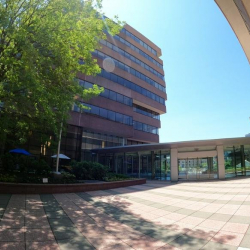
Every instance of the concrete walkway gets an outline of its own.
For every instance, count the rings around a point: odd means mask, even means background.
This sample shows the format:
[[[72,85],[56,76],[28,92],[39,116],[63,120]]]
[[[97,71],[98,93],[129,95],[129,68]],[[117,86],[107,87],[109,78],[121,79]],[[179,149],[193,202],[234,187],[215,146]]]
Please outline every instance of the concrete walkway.
[[[186,249],[206,249],[213,250],[220,249],[245,250],[250,249],[250,178],[225,181],[194,182],[190,183],[171,184],[166,182],[148,182],[144,185],[101,191],[96,191],[84,193],[78,193],[39,195],[0,195],[0,250],[8,249],[19,250],[27,249],[52,250],[61,249],[65,250],[84,249],[144,249],[159,249],[163,250]]]

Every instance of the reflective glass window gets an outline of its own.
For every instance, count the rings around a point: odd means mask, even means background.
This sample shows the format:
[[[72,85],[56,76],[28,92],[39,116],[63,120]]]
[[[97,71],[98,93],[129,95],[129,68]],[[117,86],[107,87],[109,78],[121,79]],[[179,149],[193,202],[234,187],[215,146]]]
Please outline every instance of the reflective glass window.
[[[108,118],[108,111],[106,109],[100,108],[100,116],[104,118]]]
[[[117,93],[117,101],[121,103],[123,103],[123,95]]]
[[[108,119],[115,121],[115,112],[109,110],[108,113]]]
[[[116,113],[116,121],[122,123],[123,123],[123,115],[122,114]]]
[[[110,90],[109,96],[110,98],[111,99],[115,101],[116,101],[116,93],[115,92]]]

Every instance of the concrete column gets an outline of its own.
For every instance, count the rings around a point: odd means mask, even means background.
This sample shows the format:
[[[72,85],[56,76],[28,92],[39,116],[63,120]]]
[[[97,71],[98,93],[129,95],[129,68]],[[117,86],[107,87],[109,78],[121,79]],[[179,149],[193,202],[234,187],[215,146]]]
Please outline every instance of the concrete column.
[[[171,149],[171,181],[178,181],[178,150],[176,149]]]
[[[154,180],[155,178],[155,158],[154,151],[151,151],[151,162],[152,174],[151,179]]]
[[[124,158],[123,163],[123,174],[127,174],[127,160],[126,153],[124,153],[124,155],[123,160]]]
[[[218,178],[221,179],[225,179],[225,171],[224,156],[224,150],[223,145],[219,145],[218,147],[217,145],[217,149],[218,165]]]
[[[139,151],[138,154],[139,162],[137,163],[139,163],[138,176],[140,179],[140,175],[141,161],[141,155]]]

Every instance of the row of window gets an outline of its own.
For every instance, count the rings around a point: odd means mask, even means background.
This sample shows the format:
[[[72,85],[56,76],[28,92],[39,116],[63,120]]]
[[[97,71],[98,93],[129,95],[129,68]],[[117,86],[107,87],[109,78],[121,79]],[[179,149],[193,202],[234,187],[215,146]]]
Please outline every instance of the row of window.
[[[110,57],[103,53],[99,51],[93,51],[92,54],[104,60],[106,58],[112,58],[112,59],[117,67],[137,77],[151,85],[163,92],[167,92],[166,91],[165,87],[164,87],[150,78],[146,76],[138,71],[115,59],[111,57]]]
[[[82,149],[87,150],[96,149],[96,148],[113,147],[122,146],[121,144],[112,142],[108,142],[95,139],[87,138],[83,138],[82,141]]]
[[[106,119],[110,120],[124,124],[131,126],[133,125],[133,120],[131,116],[129,116],[119,113],[99,107],[94,105],[83,103],[81,103],[85,106],[91,108],[89,109],[82,109],[84,112],[96,115]],[[81,112],[81,110],[75,103],[73,110],[77,112]]]
[[[158,67],[162,69],[163,69],[163,65],[161,64],[150,56],[143,51],[138,48],[121,37],[117,35],[115,35],[114,38],[125,45],[133,50],[144,57],[148,60],[155,64]]]
[[[145,132],[151,133],[154,134],[158,134],[158,128],[150,125],[146,124],[136,121],[134,121],[133,124],[134,129],[139,130]]]
[[[125,145],[134,145],[143,144],[147,144],[147,143],[139,141],[127,140],[127,144]]]
[[[134,129],[139,130],[150,133],[157,134],[158,134],[158,128],[155,127],[150,125],[135,121],[132,120],[134,119],[130,116],[129,116],[99,107],[94,105],[83,103],[82,104],[91,109],[82,109],[84,112],[96,115],[109,120],[124,124],[131,126],[133,125]],[[75,104],[73,108],[73,110],[77,112],[81,112],[81,109]]]
[[[111,90],[105,88],[104,90],[105,91],[101,93],[100,96],[110,99],[114,101],[119,102],[126,105],[131,106],[132,106],[133,101],[131,100],[133,99],[126,96],[120,94]],[[83,87],[87,89],[93,87],[93,84],[89,82],[81,80],[79,80],[79,84]]]
[[[125,96],[111,90],[105,88],[103,92],[99,95],[101,96],[114,101],[119,102],[126,105],[130,106],[134,105],[133,106],[134,113],[135,112],[154,118],[160,120],[160,115],[157,113],[153,111],[140,106],[135,104],[133,105],[133,103],[132,98]],[[82,80],[79,79],[79,84],[86,89],[94,87],[93,86],[93,84],[89,82]]]
[[[133,108],[134,112],[140,113],[140,114],[151,117],[155,119],[160,120],[160,115],[157,113],[153,111],[137,105],[135,104],[134,103]]]
[[[141,45],[153,54],[157,56],[157,54],[156,50],[155,50],[140,39],[125,29],[124,28],[120,31],[123,33],[128,36]]]
[[[104,40],[101,40],[100,43],[113,50],[114,51],[118,52],[121,55],[127,58],[144,68],[158,77],[162,80],[166,80],[164,78],[164,75],[160,74],[158,71],[154,70],[154,69],[143,62],[130,54],[116,46],[109,42]]]
[[[155,100],[155,101],[164,105],[165,105],[165,99],[138,85],[117,75],[106,71],[102,69],[101,73],[99,75],[104,78],[108,79],[121,85],[132,90],[141,94],[151,99]]]
[[[84,130],[82,136],[84,138],[90,138],[99,140],[103,141],[107,141],[111,142],[118,143],[121,145],[123,144],[124,138],[115,136],[113,135],[102,134],[100,133],[92,132]]]

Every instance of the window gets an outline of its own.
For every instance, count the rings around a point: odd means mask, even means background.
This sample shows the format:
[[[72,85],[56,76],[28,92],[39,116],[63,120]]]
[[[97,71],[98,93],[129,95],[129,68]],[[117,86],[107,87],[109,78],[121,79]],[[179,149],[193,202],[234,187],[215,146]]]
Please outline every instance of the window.
[[[160,84],[156,82],[152,79],[148,77],[147,77],[138,71],[119,61],[113,58],[113,60],[115,63],[116,67],[118,67],[123,70],[127,72],[129,72],[139,78],[145,81],[151,85],[159,89],[164,92],[165,92],[165,87],[161,86],[160,88]],[[154,74],[161,79],[165,78],[163,76],[157,72],[147,65],[145,65],[145,68],[149,71]],[[94,53],[92,54],[98,56],[103,59],[108,56],[99,51],[95,51]],[[142,65],[140,60],[136,59],[135,58],[135,62],[140,65]],[[117,77],[116,74],[115,76],[111,76],[111,79],[111,80],[116,82],[117,80],[118,79],[113,79],[112,77]],[[128,57],[132,60],[134,59],[132,57]],[[159,76],[160,75],[160,78]]]
[[[116,121],[120,123],[123,123],[123,115],[118,113],[116,113]]]
[[[123,95],[117,93],[117,102],[123,103]]]
[[[124,78],[117,76],[117,78],[115,82],[119,84],[135,91],[142,94],[142,90],[143,88],[134,83],[124,79]],[[116,74],[106,72],[106,71],[102,69],[102,71],[100,74],[98,74],[107,79],[111,79],[111,76]],[[143,96],[144,95],[151,99],[155,100],[155,96],[157,96],[151,92],[147,90],[145,91],[147,92],[143,91],[144,92]],[[159,98],[159,102],[164,105],[165,103],[164,99],[160,97]]]
[[[108,119],[111,120],[115,121],[115,112],[109,110],[108,113]]]
[[[92,114],[99,115],[99,107],[97,107],[93,105],[91,105],[91,110],[90,111]]]
[[[109,96],[110,98],[111,99],[115,101],[116,101],[116,93],[115,92],[110,90]]]
[[[104,97],[109,98],[109,90],[108,89],[104,89],[104,93],[103,91],[100,95]]]
[[[124,104],[131,106],[132,104],[132,100],[129,98],[125,96],[124,97]]]
[[[104,118],[108,118],[108,111],[106,109],[100,108],[100,116]]]

